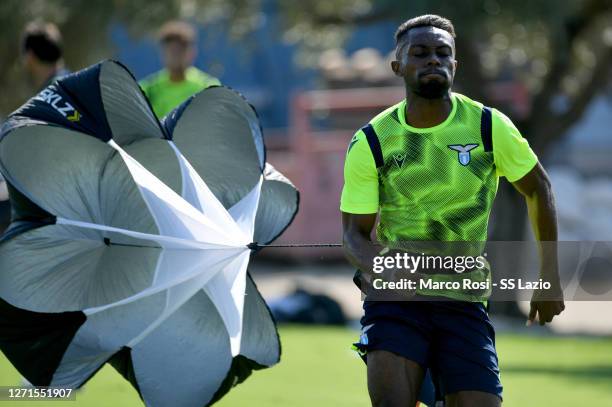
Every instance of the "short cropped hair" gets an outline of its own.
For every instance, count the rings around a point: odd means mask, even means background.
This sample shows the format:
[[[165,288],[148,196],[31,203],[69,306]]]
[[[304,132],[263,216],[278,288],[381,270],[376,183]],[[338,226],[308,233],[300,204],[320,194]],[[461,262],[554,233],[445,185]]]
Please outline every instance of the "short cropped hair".
[[[197,38],[197,34],[195,28],[190,24],[186,22],[177,20],[173,20],[165,23],[161,28],[158,35],[159,41],[163,43],[174,40],[180,41],[186,44],[191,44],[195,42]]]
[[[23,52],[31,51],[37,58],[46,63],[54,63],[62,58],[62,40],[60,32],[55,24],[47,22],[34,21],[27,24],[22,35],[22,48]]]
[[[441,16],[432,14],[428,14],[412,18],[401,24],[396,31],[395,36],[395,41],[397,45],[404,35],[411,29],[419,27],[435,27],[447,31],[454,38],[456,37],[454,27],[450,20]]]

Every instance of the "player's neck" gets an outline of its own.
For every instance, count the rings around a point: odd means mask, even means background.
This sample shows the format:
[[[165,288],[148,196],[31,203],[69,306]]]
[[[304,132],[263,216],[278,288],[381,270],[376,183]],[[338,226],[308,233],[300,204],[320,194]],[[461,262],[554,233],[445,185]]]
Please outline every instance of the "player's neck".
[[[169,78],[171,82],[180,82],[184,81],[186,77],[185,72],[185,70],[168,70]]]
[[[37,89],[44,87],[57,73],[63,67],[63,63],[59,63],[55,64],[41,64],[35,68],[34,73],[34,84]]]
[[[445,121],[452,111],[452,99],[449,91],[444,97],[437,99],[427,99],[419,96],[411,92],[407,92],[405,110],[405,120],[408,125],[418,128],[426,128],[433,127]]]

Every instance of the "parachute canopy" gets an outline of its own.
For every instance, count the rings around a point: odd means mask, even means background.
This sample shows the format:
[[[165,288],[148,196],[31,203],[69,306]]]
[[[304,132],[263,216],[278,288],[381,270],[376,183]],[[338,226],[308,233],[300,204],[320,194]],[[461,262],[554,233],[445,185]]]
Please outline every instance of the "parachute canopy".
[[[13,213],[12,223],[0,242],[0,349],[32,384],[79,388],[108,361],[131,383],[148,406],[204,406],[212,403],[256,369],[276,364],[280,356],[279,336],[267,307],[247,271],[251,242],[269,243],[281,234],[297,213],[298,193],[291,183],[266,162],[264,140],[255,110],[238,94],[226,87],[211,87],[192,97],[159,122],[130,72],[118,62],[106,61],[60,79],[39,93],[11,115],[0,131],[0,169],[8,182]]]

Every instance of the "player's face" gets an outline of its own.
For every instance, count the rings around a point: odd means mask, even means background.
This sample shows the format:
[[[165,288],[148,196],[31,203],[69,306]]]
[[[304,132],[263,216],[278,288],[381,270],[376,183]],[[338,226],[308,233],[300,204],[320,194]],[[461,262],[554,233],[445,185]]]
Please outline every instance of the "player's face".
[[[407,87],[419,96],[429,99],[443,98],[447,94],[453,83],[456,67],[454,38],[447,31],[433,27],[416,27],[407,32],[396,48],[396,61],[392,61],[392,68],[396,75],[403,78]]]
[[[166,40],[162,45],[162,56],[165,67],[171,71],[183,71],[193,64],[195,56],[195,50],[193,44],[178,40]]]

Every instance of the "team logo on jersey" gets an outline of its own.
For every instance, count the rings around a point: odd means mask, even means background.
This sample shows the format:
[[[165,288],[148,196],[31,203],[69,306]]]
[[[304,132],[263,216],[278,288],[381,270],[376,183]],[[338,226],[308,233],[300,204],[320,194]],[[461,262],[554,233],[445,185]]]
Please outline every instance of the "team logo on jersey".
[[[52,88],[47,88],[40,92],[34,99],[37,100],[48,103],[51,106],[66,119],[72,122],[77,122],[80,120],[81,114],[68,102],[63,99],[61,95],[53,91]]]
[[[397,167],[401,169],[404,163],[406,158],[406,154],[404,153],[398,153],[393,155],[393,159]]]
[[[458,152],[458,160],[461,165],[466,166],[470,163],[471,159],[471,155],[470,151],[474,149],[480,145],[478,144],[470,144],[464,145],[457,144],[453,145],[447,145],[450,149]]]

